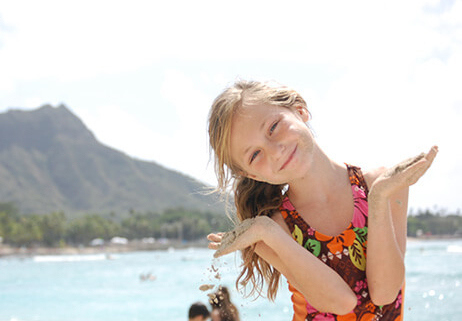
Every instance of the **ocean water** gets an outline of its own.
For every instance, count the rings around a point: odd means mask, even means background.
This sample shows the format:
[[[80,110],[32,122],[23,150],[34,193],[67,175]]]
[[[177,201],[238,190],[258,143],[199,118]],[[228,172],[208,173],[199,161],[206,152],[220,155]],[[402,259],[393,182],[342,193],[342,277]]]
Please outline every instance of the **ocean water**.
[[[231,298],[239,309],[242,321],[253,320],[291,320],[292,315],[290,297],[284,280],[275,303],[263,298],[246,298],[235,290],[234,282],[238,273],[239,257],[232,255],[214,260],[209,249],[190,248],[192,249],[131,253],[104,255],[39,256],[27,258],[0,257],[0,321],[72,321],[77,320],[94,321],[136,321],[169,320],[178,321],[187,320],[187,312],[191,303],[198,301],[207,303],[209,291],[202,292],[199,288],[202,284],[225,285],[231,290]],[[462,240],[440,241],[413,241],[408,243],[406,267],[405,321],[445,320],[462,320]],[[140,275],[151,275],[153,279],[141,280]]]

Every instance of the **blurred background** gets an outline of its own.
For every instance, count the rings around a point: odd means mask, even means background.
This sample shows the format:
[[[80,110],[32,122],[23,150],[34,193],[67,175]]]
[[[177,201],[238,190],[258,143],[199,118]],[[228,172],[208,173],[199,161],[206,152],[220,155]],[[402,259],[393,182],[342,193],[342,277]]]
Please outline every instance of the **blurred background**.
[[[5,1],[0,3],[0,193],[0,267],[5,271],[25,272],[0,278],[0,320],[73,320],[62,315],[53,319],[45,313],[17,314],[22,302],[20,288],[48,289],[51,276],[38,276],[45,265],[61,259],[72,272],[76,265],[55,254],[76,256],[79,265],[91,255],[121,253],[123,260],[109,260],[105,255],[88,258],[93,262],[146,262],[147,258],[132,258],[128,252],[204,247],[206,233],[228,229],[232,224],[224,213],[223,202],[203,192],[216,184],[207,144],[207,114],[213,99],[237,79],[274,80],[297,89],[306,100],[312,116],[311,126],[321,147],[336,161],[354,164],[366,169],[378,166],[389,166],[438,144],[440,151],[431,169],[411,190],[409,206],[409,237],[431,238],[434,243],[415,246],[414,254],[447,253],[442,262],[460,262],[460,243],[439,243],[433,237],[459,237],[462,233],[461,200],[462,180],[462,155],[460,145],[462,132],[462,0],[390,1],[232,1]],[[460,292],[461,269],[458,264],[446,266],[450,278],[434,279],[444,289],[439,295],[435,287],[410,289],[410,302],[431,298],[451,314],[445,320],[456,320],[457,305],[447,308],[448,298]],[[51,255],[37,270],[35,255]],[[141,320],[152,312],[126,316],[126,320]],[[137,266],[130,275],[137,280],[144,268]],[[411,271],[430,258],[422,255],[422,261],[412,261]],[[279,310],[286,314],[290,307],[285,300]],[[64,296],[53,290],[49,302]],[[185,316],[189,302],[184,299],[180,305]],[[197,299],[205,295],[192,283]],[[202,265],[212,258],[201,251]],[[32,269],[38,273],[29,280],[25,275]],[[17,268],[19,262],[28,262],[32,267]],[[155,306],[155,311],[161,311],[165,304]],[[37,285],[30,280],[44,280]]]

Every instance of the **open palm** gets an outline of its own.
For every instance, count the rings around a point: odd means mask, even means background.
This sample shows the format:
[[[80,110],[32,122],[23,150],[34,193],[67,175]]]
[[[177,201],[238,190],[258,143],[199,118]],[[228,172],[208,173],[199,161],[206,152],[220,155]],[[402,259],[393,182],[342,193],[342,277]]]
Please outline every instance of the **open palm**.
[[[376,179],[372,185],[370,195],[375,196],[388,197],[394,193],[402,189],[410,186],[416,183],[425,173],[431,165],[438,151],[438,146],[433,146],[428,153],[422,153],[417,156],[406,160],[398,164],[387,170]]]
[[[263,241],[264,235],[268,230],[276,224],[273,220],[266,216],[261,216],[244,220],[231,231],[224,233],[211,234],[207,237],[210,242],[208,247],[216,250],[214,257],[222,256],[238,250],[241,250],[258,242]]]

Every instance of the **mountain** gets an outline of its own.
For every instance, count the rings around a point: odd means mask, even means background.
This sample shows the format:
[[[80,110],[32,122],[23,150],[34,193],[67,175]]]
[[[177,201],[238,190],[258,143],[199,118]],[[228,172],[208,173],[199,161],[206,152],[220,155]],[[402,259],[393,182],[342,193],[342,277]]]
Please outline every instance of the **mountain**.
[[[63,105],[56,107],[46,105],[32,111],[12,110],[0,114],[0,202],[14,202],[22,213],[49,213],[55,211],[62,211],[66,213],[115,213],[120,216],[131,211],[160,211],[170,208],[180,207],[205,211],[224,211],[224,207],[217,200],[215,196],[205,195],[206,185],[192,178],[165,168],[155,163],[134,159],[121,152],[101,144],[79,118]]]

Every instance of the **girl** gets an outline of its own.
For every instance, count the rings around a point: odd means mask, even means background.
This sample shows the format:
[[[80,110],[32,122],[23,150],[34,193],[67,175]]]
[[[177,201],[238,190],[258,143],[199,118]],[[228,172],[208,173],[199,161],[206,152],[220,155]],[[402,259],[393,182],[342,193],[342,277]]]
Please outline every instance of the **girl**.
[[[249,223],[242,233],[237,230],[226,234],[212,234],[208,236],[210,249],[219,249],[218,256],[242,249],[243,269],[237,281],[245,286],[249,281],[259,294],[265,280],[268,285],[267,293],[270,300],[275,298],[281,273],[287,278],[292,296],[295,320],[402,320],[404,281],[404,257],[406,242],[408,187],[416,182],[430,166],[437,152],[437,147],[432,147],[430,151],[400,164],[389,170],[381,168],[363,172],[359,167],[334,162],[319,147],[306,123],[310,117],[305,101],[297,92],[287,87],[252,81],[239,81],[216,98],[209,115],[209,129],[210,143],[215,155],[215,169],[221,191],[228,191],[231,184],[239,221]]]
[[[210,296],[209,301],[212,307],[211,317],[212,321],[240,321],[239,313],[235,305],[231,301],[230,295],[228,289],[224,286],[220,286],[217,292],[209,295]]]

